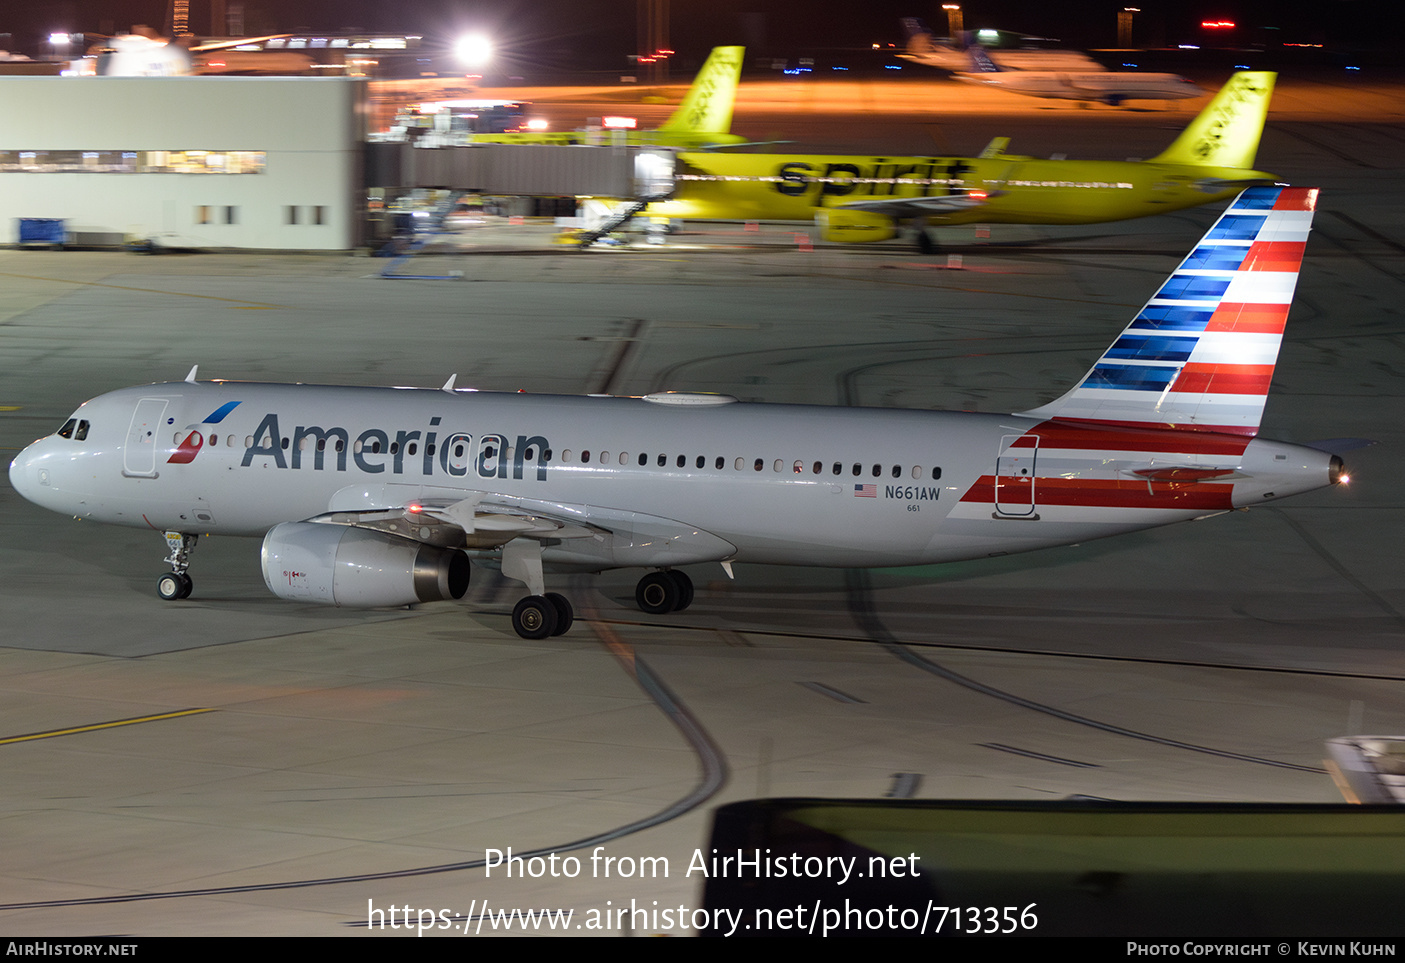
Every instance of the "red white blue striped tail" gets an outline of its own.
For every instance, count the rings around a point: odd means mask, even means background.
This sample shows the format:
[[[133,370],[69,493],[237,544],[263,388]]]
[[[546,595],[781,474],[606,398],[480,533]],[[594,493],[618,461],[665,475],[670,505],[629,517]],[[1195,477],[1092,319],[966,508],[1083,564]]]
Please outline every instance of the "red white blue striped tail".
[[[1049,404],[1020,414],[1033,417],[1134,427],[1229,433],[1252,436],[1258,432],[1317,199],[1317,188],[1253,187],[1239,195],[1200,242],[1075,388]]]

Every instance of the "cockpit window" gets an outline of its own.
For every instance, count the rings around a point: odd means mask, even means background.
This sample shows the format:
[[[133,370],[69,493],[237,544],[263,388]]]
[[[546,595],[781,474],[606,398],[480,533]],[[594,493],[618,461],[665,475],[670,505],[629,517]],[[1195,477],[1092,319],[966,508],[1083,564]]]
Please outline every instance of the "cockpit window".
[[[57,432],[58,436],[68,439],[80,441],[86,441],[90,425],[88,421],[71,418]]]

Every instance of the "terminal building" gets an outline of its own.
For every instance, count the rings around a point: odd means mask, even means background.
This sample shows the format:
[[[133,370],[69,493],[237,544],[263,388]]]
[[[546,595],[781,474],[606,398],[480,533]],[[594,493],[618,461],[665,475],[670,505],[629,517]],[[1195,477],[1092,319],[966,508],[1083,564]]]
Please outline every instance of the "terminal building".
[[[0,214],[8,234],[0,243],[20,241],[20,222],[61,219],[68,244],[109,247],[136,240],[170,248],[312,251],[348,250],[367,242],[370,226],[368,200],[423,186],[500,195],[627,198],[645,192],[638,185],[641,170],[656,184],[659,165],[672,157],[640,157],[638,150],[532,146],[420,147],[410,144],[367,144],[368,81],[342,77],[12,77],[0,77]]]
[[[359,242],[364,83],[343,78],[91,77],[0,77],[0,213],[10,225],[23,218],[61,218],[74,243],[106,244],[145,238],[167,247],[345,250]]]

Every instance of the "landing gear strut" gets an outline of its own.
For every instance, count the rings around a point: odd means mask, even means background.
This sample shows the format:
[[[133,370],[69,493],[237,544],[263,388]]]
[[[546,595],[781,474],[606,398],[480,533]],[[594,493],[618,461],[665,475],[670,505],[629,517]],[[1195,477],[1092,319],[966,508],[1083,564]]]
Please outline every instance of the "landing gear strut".
[[[504,576],[520,581],[527,585],[530,594],[519,601],[513,610],[512,621],[513,629],[522,638],[535,640],[564,634],[573,624],[574,616],[571,604],[562,594],[545,592],[541,561],[541,543],[534,540],[518,537],[503,547],[502,566]]]
[[[171,566],[172,572],[164,574],[158,579],[157,588],[158,595],[165,600],[171,601],[187,598],[191,593],[194,584],[187,572],[190,554],[194,551],[199,535],[174,532],[165,532],[165,537],[171,554],[163,560]]]

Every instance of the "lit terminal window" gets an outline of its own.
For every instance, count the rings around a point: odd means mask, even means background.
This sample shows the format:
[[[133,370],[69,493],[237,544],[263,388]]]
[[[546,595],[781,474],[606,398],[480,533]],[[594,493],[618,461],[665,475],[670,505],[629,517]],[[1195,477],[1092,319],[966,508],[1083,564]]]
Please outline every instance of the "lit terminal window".
[[[263,174],[266,167],[266,151],[225,151],[183,150],[179,151],[144,151],[139,153],[139,173],[216,174]]]
[[[86,150],[13,150],[0,152],[0,173],[134,173],[137,169],[137,152],[114,150],[106,151]]]
[[[0,150],[0,173],[122,173],[264,174],[266,166],[266,151],[218,151],[196,150],[171,151],[74,150]]]

